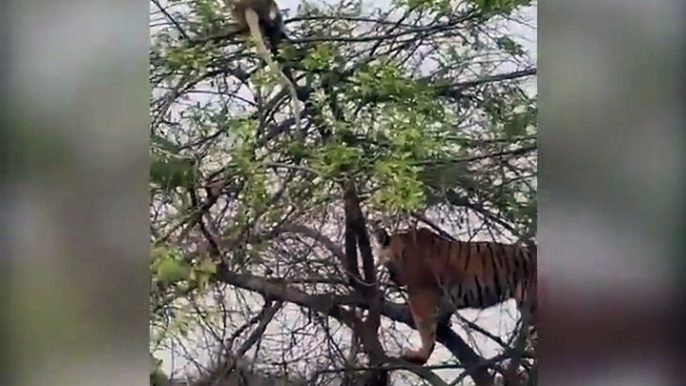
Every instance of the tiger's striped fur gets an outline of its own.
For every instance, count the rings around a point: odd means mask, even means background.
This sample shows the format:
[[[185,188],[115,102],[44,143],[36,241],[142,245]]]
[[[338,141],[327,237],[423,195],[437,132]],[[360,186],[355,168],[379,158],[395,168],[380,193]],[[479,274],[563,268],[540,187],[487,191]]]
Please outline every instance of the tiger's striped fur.
[[[428,360],[435,346],[435,336],[438,308],[448,303],[452,304],[451,312],[463,308],[484,309],[514,298],[520,311],[530,313],[530,335],[536,324],[536,293],[537,261],[535,252],[531,253],[527,247],[483,241],[465,242],[447,239],[425,228],[402,232],[389,236],[385,230],[378,228],[374,232],[381,249],[381,261],[387,266],[398,283],[407,287],[410,311],[421,338],[421,347],[417,350],[410,350],[404,356],[406,360],[423,364]]]

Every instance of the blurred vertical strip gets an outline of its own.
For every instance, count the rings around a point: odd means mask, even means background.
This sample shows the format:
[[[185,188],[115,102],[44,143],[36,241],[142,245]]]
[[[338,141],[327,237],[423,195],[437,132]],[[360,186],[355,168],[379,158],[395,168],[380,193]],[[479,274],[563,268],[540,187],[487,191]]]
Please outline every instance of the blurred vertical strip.
[[[148,148],[149,130],[148,37],[149,3],[132,0],[98,1],[73,0],[59,1],[33,1],[13,0],[1,3],[0,43],[2,78],[0,141],[2,164],[0,259],[0,299],[3,303],[0,312],[0,385],[104,385],[143,384],[148,378],[148,261],[149,251]]]
[[[683,314],[682,304],[684,271],[684,245],[683,228],[685,165],[683,100],[683,2],[672,0],[643,2],[551,0],[539,4],[539,79],[541,142],[539,213],[540,266],[542,309],[540,382],[545,385],[682,385],[676,371],[685,363],[680,342]]]
[[[11,262],[12,258],[9,247],[9,240],[11,224],[7,214],[11,202],[12,182],[10,173],[12,165],[11,156],[13,137],[11,119],[9,115],[8,102],[11,97],[9,86],[11,61],[11,41],[9,27],[9,2],[0,2],[0,252],[0,384],[5,385],[13,384],[12,377],[11,333],[10,334],[11,322],[10,304],[11,296]]]

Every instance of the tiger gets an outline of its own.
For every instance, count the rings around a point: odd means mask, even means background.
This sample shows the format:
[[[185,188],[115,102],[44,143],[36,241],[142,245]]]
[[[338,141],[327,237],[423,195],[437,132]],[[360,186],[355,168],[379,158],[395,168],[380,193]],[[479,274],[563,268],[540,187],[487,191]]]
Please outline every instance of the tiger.
[[[467,308],[485,309],[515,298],[519,312],[529,312],[529,337],[534,340],[536,322],[537,260],[535,250],[520,245],[480,241],[467,242],[448,239],[426,228],[418,228],[396,233],[391,236],[381,227],[375,227],[373,232],[379,247],[379,261],[391,272],[391,279],[407,289],[409,308],[416,328],[421,338],[421,347],[416,350],[408,350],[402,355],[405,360],[419,364],[425,364],[433,352],[436,340],[435,334],[438,320],[441,316],[437,311],[450,304],[448,317],[458,309]]]

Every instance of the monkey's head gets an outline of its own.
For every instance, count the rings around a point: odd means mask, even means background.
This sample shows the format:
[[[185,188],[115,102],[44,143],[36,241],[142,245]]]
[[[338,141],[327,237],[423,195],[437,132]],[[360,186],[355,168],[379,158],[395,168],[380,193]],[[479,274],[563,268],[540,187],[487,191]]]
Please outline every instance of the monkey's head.
[[[247,28],[245,12],[249,9],[252,9],[257,15],[262,28],[268,30],[272,30],[276,28],[282,29],[283,21],[282,15],[275,1],[273,0],[226,0],[228,6],[232,9],[234,18],[242,28]]]

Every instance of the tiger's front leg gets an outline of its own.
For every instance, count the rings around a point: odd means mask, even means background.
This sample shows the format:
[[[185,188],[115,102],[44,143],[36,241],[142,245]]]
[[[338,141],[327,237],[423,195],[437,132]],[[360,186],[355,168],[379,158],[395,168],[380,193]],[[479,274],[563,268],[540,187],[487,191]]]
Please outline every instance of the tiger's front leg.
[[[403,356],[407,361],[419,364],[423,364],[427,362],[435,347],[436,335],[436,313],[439,296],[437,292],[427,289],[419,289],[421,290],[410,291],[408,302],[413,319],[421,339],[421,347],[417,350],[408,350]]]

